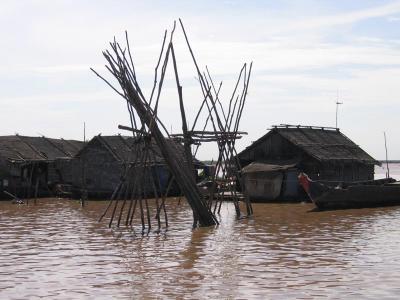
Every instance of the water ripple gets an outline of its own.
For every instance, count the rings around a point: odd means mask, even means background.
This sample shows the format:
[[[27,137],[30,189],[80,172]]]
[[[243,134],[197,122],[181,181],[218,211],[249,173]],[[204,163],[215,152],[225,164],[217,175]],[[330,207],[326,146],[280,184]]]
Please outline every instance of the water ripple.
[[[222,225],[214,228],[202,228],[191,231],[191,213],[186,204],[178,206],[176,200],[169,200],[170,229],[159,234],[152,232],[147,236],[140,235],[140,228],[107,228],[107,222],[97,223],[98,218],[107,203],[102,201],[90,202],[84,209],[75,201],[51,199],[41,199],[37,205],[13,205],[8,202],[0,202],[0,299],[32,299],[44,297],[54,299],[92,299],[173,298],[186,299],[201,298],[304,299],[325,297],[333,299],[342,298],[397,298],[400,293],[399,283],[400,279],[400,207],[323,212],[311,212],[312,204],[254,204],[255,217],[236,221],[234,211],[230,203],[222,206]]]

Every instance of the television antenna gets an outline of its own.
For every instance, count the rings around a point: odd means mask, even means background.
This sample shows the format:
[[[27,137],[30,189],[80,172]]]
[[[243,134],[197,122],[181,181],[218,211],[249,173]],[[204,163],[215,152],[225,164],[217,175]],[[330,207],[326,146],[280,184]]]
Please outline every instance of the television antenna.
[[[338,111],[339,105],[342,105],[343,103],[344,102],[339,102],[339,91],[337,91],[336,107],[336,119],[335,128],[338,128]]]

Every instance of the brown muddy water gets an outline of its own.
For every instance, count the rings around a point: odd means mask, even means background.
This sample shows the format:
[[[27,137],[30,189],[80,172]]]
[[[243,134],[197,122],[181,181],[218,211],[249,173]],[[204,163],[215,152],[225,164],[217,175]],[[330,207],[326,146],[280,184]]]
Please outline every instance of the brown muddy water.
[[[341,299],[376,299],[400,297],[400,207],[393,207],[323,212],[312,212],[313,204],[254,204],[255,215],[252,219],[236,220],[233,206],[229,202],[223,205],[221,213],[222,226],[191,230],[192,216],[187,204],[178,206],[176,200],[171,199],[168,204],[170,229],[159,234],[152,232],[146,237],[125,228],[108,229],[106,222],[96,222],[108,202],[90,202],[83,209],[76,200],[40,199],[37,205],[17,205],[0,201],[0,299],[34,299],[38,298],[59,299],[200,299],[208,298],[227,299],[306,299],[323,297]]]

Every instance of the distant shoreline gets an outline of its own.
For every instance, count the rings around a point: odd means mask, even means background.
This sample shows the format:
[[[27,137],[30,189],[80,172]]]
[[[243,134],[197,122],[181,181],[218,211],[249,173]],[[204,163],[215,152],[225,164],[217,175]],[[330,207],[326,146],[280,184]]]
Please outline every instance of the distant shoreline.
[[[203,163],[209,165],[215,164],[216,162],[217,161],[209,160],[203,160],[205,161],[200,161]],[[388,160],[388,163],[400,163],[400,160]],[[381,163],[386,163],[386,160],[377,160]]]

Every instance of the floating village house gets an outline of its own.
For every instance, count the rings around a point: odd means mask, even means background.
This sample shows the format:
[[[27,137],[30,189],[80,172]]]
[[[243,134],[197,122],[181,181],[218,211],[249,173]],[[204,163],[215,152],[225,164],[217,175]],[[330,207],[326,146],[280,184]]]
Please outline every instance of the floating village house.
[[[251,199],[260,201],[267,200],[303,200],[308,198],[299,186],[297,178],[300,171],[306,173],[311,179],[320,181],[332,185],[337,185],[343,182],[365,181],[374,179],[374,165],[380,164],[336,128],[305,126],[282,125],[274,127],[266,134],[237,155],[241,163],[245,189]]]
[[[50,195],[57,183],[71,182],[72,178],[70,163],[71,159],[80,149],[83,143],[79,141],[59,139],[53,139],[45,137],[32,137],[17,135],[11,136],[0,136],[0,198],[9,198],[9,195],[3,192],[5,191],[19,197],[28,197]]]
[[[84,146],[75,157],[73,171],[74,175],[73,183],[74,189],[87,194],[89,198],[99,198],[106,199],[110,197],[120,182],[125,180],[124,175],[129,168],[142,161],[144,161],[137,156],[144,155],[145,143],[143,138],[139,139],[131,136],[124,136],[120,135],[108,136],[97,135]],[[155,141],[151,140],[151,151],[148,152],[146,161],[154,177],[156,177],[156,185],[159,186],[158,193],[165,192],[166,188],[171,177],[170,173],[161,153]],[[146,178],[140,188],[149,196],[154,195],[150,180]],[[181,144],[172,140],[167,140],[184,160],[184,148]],[[202,168],[203,164],[193,158],[194,168]],[[174,182],[169,194],[178,193],[178,188]],[[125,197],[121,193],[119,197]]]

